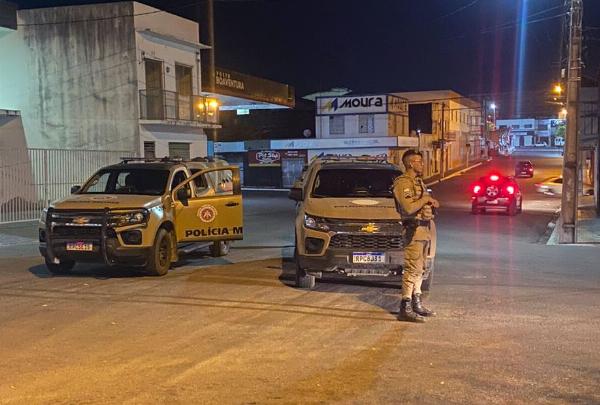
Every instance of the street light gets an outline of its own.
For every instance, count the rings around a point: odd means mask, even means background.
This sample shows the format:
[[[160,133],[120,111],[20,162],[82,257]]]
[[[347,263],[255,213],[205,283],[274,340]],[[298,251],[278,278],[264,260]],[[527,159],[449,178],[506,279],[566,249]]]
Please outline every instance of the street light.
[[[562,86],[560,84],[556,84],[553,89],[553,92],[558,95],[560,96],[562,93]]]
[[[496,104],[492,102],[490,106],[490,107],[493,111],[493,117],[494,131],[496,128],[496,112],[497,106]]]

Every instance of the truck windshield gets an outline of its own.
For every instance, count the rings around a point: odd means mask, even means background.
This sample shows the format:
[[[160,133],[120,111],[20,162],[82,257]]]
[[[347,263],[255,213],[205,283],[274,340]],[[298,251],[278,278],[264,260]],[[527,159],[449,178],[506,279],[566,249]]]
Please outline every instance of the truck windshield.
[[[312,197],[348,198],[359,197],[383,197],[393,198],[392,187],[394,179],[402,173],[398,171],[386,169],[322,169],[317,173],[312,192]]]
[[[95,174],[83,187],[79,193],[88,194],[126,194],[149,195],[161,195],[165,192],[169,175],[169,170],[129,169],[122,169],[102,170]]]

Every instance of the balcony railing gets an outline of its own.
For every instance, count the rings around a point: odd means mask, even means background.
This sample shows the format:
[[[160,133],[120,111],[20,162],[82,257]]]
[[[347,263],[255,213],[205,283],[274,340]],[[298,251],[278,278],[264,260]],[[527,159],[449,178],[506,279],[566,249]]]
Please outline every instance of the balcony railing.
[[[147,90],[139,90],[140,98],[140,118],[144,120],[171,121],[184,121],[208,124],[219,124],[219,105],[217,100],[203,96],[191,95],[183,95],[175,92],[162,90]]]

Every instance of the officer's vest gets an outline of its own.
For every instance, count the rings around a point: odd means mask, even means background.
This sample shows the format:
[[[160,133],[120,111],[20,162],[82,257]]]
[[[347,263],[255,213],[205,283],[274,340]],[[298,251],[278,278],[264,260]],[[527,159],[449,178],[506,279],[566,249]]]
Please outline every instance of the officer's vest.
[[[405,174],[398,178],[405,178],[411,181],[412,192],[413,198],[419,199],[423,196],[426,191],[425,185],[420,177],[415,179]],[[416,219],[420,211],[418,211],[412,215],[408,215],[402,212],[401,208],[399,206],[397,201],[395,201],[396,205],[397,212],[401,215],[404,220],[412,220]]]

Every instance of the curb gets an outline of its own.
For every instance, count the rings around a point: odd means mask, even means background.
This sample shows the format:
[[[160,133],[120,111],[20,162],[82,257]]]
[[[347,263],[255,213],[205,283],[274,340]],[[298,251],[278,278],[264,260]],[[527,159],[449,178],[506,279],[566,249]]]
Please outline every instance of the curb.
[[[460,170],[454,173],[443,178],[439,179],[426,183],[427,186],[433,185],[450,179],[457,176],[461,175],[470,170],[480,166],[492,160],[493,159],[488,159],[488,160],[481,162],[479,162],[473,165]]]
[[[552,219],[547,225],[546,230],[543,237],[549,235],[545,245],[550,245],[552,246],[559,245],[559,233],[558,231],[559,227],[558,225],[560,221],[560,207],[554,214]]]

